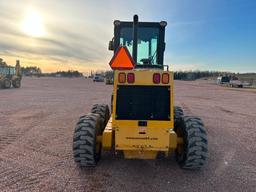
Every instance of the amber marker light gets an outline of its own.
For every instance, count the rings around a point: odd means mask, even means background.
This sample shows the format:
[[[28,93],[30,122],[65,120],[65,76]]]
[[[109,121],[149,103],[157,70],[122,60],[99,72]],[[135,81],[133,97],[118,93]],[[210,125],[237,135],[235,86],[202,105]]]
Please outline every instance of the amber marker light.
[[[168,84],[169,82],[169,74],[167,73],[163,73],[162,76],[162,83],[164,84]]]
[[[124,73],[119,73],[118,78],[118,82],[121,83],[125,83],[126,81],[126,74]]]

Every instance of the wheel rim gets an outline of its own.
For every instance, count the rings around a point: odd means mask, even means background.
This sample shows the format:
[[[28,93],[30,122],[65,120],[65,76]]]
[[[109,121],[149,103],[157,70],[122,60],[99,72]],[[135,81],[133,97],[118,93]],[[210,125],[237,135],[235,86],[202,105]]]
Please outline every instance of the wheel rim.
[[[179,156],[183,156],[181,155],[184,154],[184,144],[177,144],[176,152],[177,152]],[[183,133],[181,129],[181,128],[178,128],[176,131],[177,136],[180,137],[185,138],[183,137]]]
[[[6,88],[10,87],[10,83],[7,79],[5,82],[5,86]]]
[[[177,137],[179,137],[183,138],[183,142],[182,144],[178,144],[176,150],[175,149],[176,154],[176,158],[179,163],[182,164],[186,158],[186,137],[185,139],[186,135],[185,134],[182,126],[184,126],[182,122],[179,122],[179,126],[177,127],[175,131],[177,135]]]

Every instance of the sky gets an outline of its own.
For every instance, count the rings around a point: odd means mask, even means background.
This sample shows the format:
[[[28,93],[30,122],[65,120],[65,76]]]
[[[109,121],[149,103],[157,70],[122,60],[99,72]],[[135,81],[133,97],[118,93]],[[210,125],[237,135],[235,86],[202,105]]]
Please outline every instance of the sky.
[[[110,68],[108,64],[113,54],[108,48],[108,42],[113,36],[113,20],[132,20],[134,14],[139,14],[139,21],[152,21],[156,22],[164,20],[168,23],[166,30],[166,46],[164,63],[169,65],[172,70],[212,70],[238,72],[256,72],[256,1],[252,0],[142,0],[93,0],[22,0],[0,0],[0,55],[9,65],[14,65],[16,60],[20,60],[22,66],[39,66],[43,72],[52,72],[62,70],[78,70],[84,73],[94,70],[109,70]]]

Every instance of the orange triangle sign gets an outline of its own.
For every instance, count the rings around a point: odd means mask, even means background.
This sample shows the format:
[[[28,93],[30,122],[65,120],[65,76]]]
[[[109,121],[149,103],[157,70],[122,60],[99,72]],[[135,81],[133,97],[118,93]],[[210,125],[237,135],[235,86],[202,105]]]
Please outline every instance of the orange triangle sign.
[[[115,54],[111,60],[109,64],[110,66],[113,70],[117,69],[121,70],[126,69],[133,69],[135,65],[135,63],[128,50],[125,46],[120,46]]]

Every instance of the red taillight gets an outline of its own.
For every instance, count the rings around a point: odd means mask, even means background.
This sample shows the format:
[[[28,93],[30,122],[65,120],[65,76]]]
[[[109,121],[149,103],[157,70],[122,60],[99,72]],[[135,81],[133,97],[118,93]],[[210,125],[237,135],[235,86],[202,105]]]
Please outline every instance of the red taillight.
[[[118,75],[118,79],[119,83],[125,83],[126,79],[126,74],[124,73],[119,73]]]
[[[135,77],[134,73],[128,73],[127,76],[127,82],[130,83],[134,83],[135,81]]]
[[[153,83],[158,84],[160,83],[161,79],[161,75],[158,73],[154,73],[153,76]]]
[[[164,84],[168,84],[169,82],[169,74],[167,73],[163,73],[162,76],[162,83]]]

